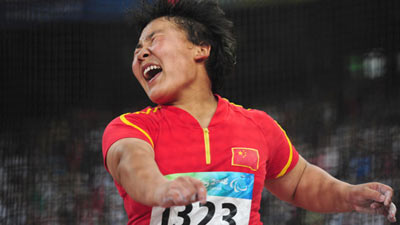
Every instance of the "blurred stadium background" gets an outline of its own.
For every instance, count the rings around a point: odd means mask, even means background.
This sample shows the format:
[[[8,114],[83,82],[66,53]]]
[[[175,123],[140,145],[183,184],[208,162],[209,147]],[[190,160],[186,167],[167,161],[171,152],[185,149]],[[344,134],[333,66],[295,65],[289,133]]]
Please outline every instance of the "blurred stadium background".
[[[126,10],[137,5],[139,1],[122,0],[2,0],[0,6],[0,224],[9,225],[64,225],[127,224],[122,202],[111,179],[103,167],[101,149],[102,132],[108,122],[120,114],[141,109],[150,103],[131,73],[132,51],[136,43],[135,31],[130,28]],[[221,94],[234,102],[250,108],[259,108],[269,113],[284,127],[299,152],[310,161],[322,167],[334,176],[352,183],[358,183],[373,180],[391,185],[396,190],[394,199],[399,205],[400,169],[400,0],[220,0],[221,4],[235,24],[235,33],[238,39],[238,64],[235,72],[227,81]],[[383,217],[351,213],[326,215],[304,211],[281,202],[266,192],[263,195],[261,214],[265,224],[276,225],[375,225],[388,224]]]

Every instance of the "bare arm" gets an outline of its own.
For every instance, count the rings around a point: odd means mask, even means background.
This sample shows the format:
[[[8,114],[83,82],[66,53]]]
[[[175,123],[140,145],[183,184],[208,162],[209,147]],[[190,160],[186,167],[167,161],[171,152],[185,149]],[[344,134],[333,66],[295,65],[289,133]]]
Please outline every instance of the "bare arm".
[[[206,190],[202,182],[190,177],[180,177],[172,181],[166,179],[161,173],[154,159],[154,152],[151,146],[146,142],[142,140],[134,138],[126,138],[118,141],[113,144],[108,151],[106,160],[107,166],[112,176],[116,182],[123,186],[127,193],[136,201],[149,206],[159,206],[168,207],[176,205],[185,205],[199,200],[204,202],[206,198]]]
[[[379,213],[387,216],[390,221],[394,222],[396,210],[395,205],[391,202],[393,193],[392,188],[383,184],[377,183],[369,183],[357,185],[352,185],[334,178],[326,172],[318,167],[308,163],[307,161],[300,157],[298,162],[294,169],[282,177],[275,180],[266,181],[265,185],[268,190],[279,198],[300,207],[317,212],[346,212],[353,211],[373,213]]]

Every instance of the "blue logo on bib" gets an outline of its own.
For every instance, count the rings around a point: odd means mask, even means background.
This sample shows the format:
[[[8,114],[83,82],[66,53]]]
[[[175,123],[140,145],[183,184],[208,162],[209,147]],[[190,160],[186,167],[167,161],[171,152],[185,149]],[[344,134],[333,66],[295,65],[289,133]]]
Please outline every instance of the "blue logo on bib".
[[[248,199],[252,199],[252,195],[254,183],[254,175],[252,174],[236,172],[199,172],[195,173],[187,173],[175,174],[167,175],[166,178],[171,180],[177,177],[182,176],[190,176],[197,179],[201,180],[204,184],[207,190],[207,195],[212,196],[230,197],[235,198]]]

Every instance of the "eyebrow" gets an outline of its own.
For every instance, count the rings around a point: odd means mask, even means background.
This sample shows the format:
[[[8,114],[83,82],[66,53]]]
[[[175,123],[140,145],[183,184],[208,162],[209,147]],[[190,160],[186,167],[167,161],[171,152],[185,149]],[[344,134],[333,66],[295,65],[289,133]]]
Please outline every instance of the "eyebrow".
[[[157,29],[159,30],[156,30],[149,34],[144,40],[149,40],[157,33],[159,33],[163,31],[162,29]],[[141,48],[144,46],[139,42],[136,46],[136,49]]]

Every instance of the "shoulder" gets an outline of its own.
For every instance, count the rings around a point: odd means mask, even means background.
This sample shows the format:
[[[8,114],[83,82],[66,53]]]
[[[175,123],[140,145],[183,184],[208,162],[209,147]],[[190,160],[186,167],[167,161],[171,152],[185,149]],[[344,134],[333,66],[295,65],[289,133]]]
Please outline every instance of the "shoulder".
[[[159,106],[155,107],[146,107],[145,109],[135,112],[125,113],[113,119],[107,126],[105,130],[106,133],[113,133],[118,131],[122,132],[133,128],[140,130],[140,131],[145,130],[149,131],[152,130],[157,129],[161,116],[159,112]]]
[[[120,117],[139,118],[137,117],[148,118],[156,117],[160,115],[160,110],[158,109],[162,108],[160,106],[152,107],[149,106],[139,111],[133,112],[125,113],[119,116]]]
[[[282,132],[283,130],[276,120],[271,117],[268,113],[262,110],[257,109],[245,108],[243,106],[230,102],[226,99],[222,99],[229,103],[230,115],[230,121],[240,121],[250,125],[250,124],[255,127],[262,132],[264,136],[269,137],[273,136]]]
[[[103,141],[104,149],[108,149],[111,145],[111,144],[120,139],[125,138],[138,138],[149,142],[154,147],[154,141],[157,137],[159,126],[160,116],[158,112],[159,107],[148,107],[144,109],[136,112],[130,113],[126,113],[119,116],[114,119],[109,123],[104,131],[103,136]]]
[[[134,121],[146,122],[146,121],[150,122],[152,121],[156,122],[160,117],[161,115],[159,110],[161,106],[151,107],[149,106],[139,111],[133,112],[125,113],[115,118],[112,122],[117,122],[121,123],[121,122],[128,125]]]
[[[272,122],[274,121],[266,112],[258,109],[246,108],[241,105],[231,102],[227,99],[226,98],[222,98],[222,100],[227,102],[230,109],[234,114],[238,115],[238,114],[250,120],[257,122],[261,122],[261,120],[263,121]]]

